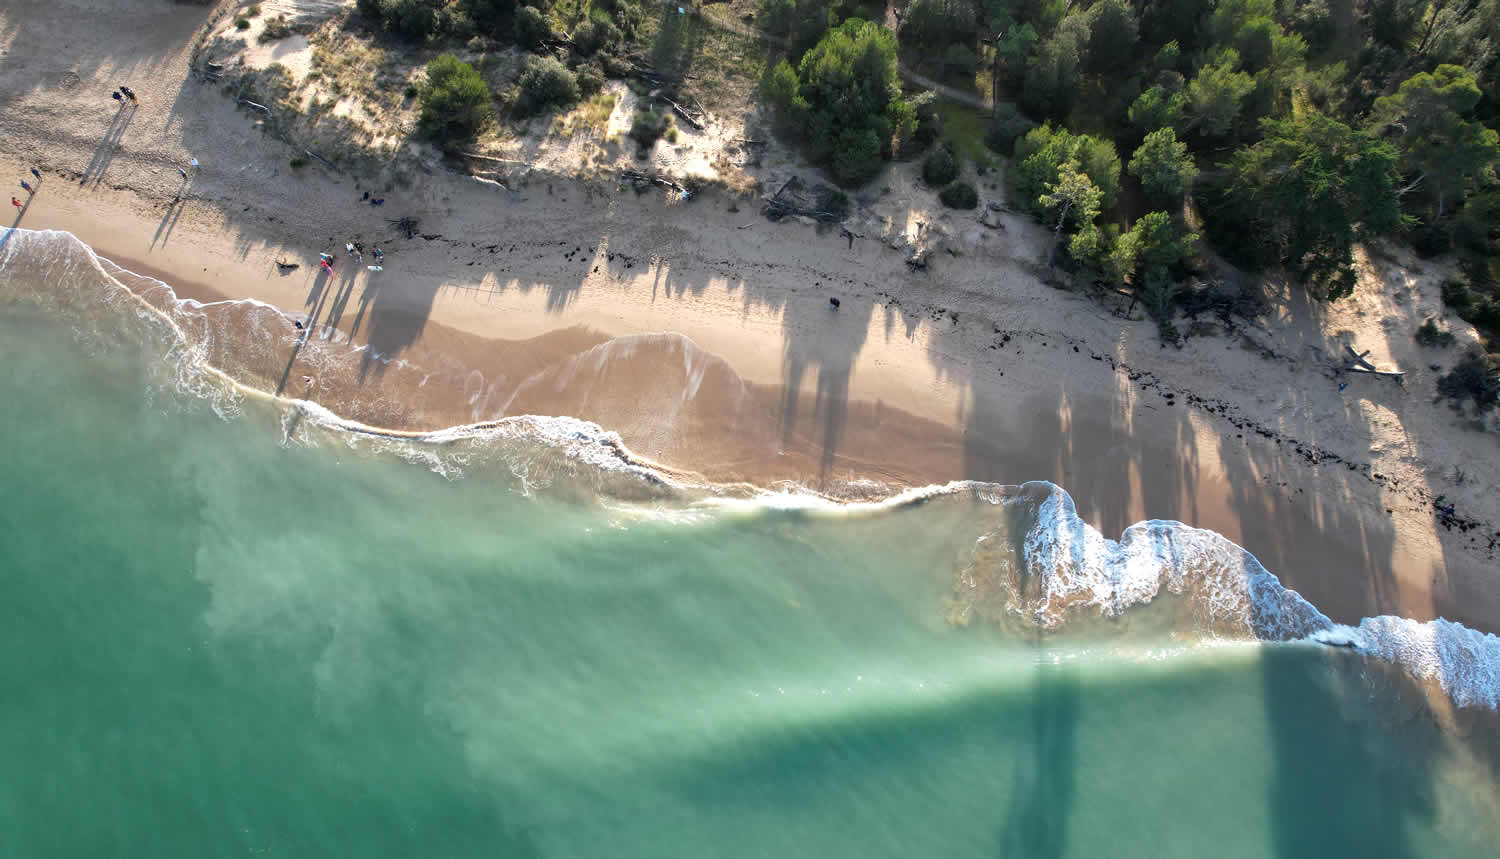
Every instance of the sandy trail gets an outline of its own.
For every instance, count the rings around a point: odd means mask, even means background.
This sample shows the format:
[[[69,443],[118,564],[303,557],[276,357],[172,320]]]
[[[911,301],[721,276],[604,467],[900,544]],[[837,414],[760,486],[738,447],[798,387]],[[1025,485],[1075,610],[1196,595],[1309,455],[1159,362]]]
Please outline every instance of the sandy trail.
[[[1410,335],[1423,316],[1437,313],[1440,272],[1372,263],[1353,302],[1313,306],[1292,289],[1252,338],[1196,336],[1181,350],[1160,347],[1151,324],[1126,322],[1091,300],[1044,287],[1032,274],[1045,246],[1044,232],[1013,218],[1004,232],[978,229],[968,214],[943,216],[951,232],[984,234],[963,257],[939,256],[931,273],[908,272],[899,253],[873,238],[853,243],[792,223],[776,224],[710,196],[683,205],[598,185],[536,179],[514,196],[432,165],[411,188],[373,189],[387,201],[380,209],[362,203],[359,182],[318,168],[290,169],[290,152],[216,90],[189,77],[190,46],[215,13],[197,6],[165,4],[19,0],[0,14],[0,176],[41,165],[46,179],[18,225],[69,230],[124,267],[163,278],[186,297],[256,297],[385,358],[315,366],[280,340],[257,349],[226,335],[216,361],[272,389],[317,371],[317,398],[349,417],[391,426],[430,428],[521,413],[577,415],[618,431],[635,452],[718,481],[804,486],[842,497],[952,479],[1054,480],[1075,495],[1081,514],[1111,536],[1141,518],[1176,519],[1226,534],[1338,621],[1389,612],[1421,619],[1442,615],[1482,630],[1500,631],[1500,595],[1488,536],[1438,528],[1430,498],[1444,492],[1473,518],[1495,523],[1500,471],[1495,439],[1431,400],[1435,375],[1428,363],[1451,364],[1459,352],[1419,350]],[[1358,376],[1342,394],[1326,368],[1346,342],[1410,373],[1404,386]],[[347,240],[386,251],[386,270],[377,276],[340,259],[331,278],[316,271],[317,251],[340,251]],[[107,92],[123,82],[142,99],[124,124]],[[399,238],[386,219],[407,214],[420,219],[420,236]],[[203,164],[185,180],[176,171],[193,156]],[[302,268],[282,275],[276,259],[297,260]]]

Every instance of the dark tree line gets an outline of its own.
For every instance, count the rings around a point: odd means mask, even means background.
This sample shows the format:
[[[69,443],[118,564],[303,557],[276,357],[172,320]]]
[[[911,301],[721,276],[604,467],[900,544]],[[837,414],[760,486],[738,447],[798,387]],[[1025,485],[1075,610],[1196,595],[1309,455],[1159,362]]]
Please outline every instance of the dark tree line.
[[[953,85],[992,95],[996,107],[987,143],[1014,160],[1009,172],[1018,200],[1058,230],[1061,263],[1139,287],[1178,275],[1196,239],[1181,223],[1186,199],[1197,203],[1209,243],[1243,266],[1287,265],[1321,298],[1345,296],[1353,286],[1352,252],[1355,242],[1396,233],[1427,253],[1459,248],[1493,277],[1500,272],[1500,186],[1494,173],[1500,154],[1500,0],[1367,0],[1353,22],[1337,22],[1323,0],[914,0],[904,8],[893,43],[880,25],[846,21],[884,16],[845,0],[763,0],[758,25],[787,40],[787,60],[771,72],[765,90],[783,123],[841,182],[860,182],[891,156],[936,137],[903,103],[893,70],[896,59]],[[1140,192],[1122,196],[1122,181]]]

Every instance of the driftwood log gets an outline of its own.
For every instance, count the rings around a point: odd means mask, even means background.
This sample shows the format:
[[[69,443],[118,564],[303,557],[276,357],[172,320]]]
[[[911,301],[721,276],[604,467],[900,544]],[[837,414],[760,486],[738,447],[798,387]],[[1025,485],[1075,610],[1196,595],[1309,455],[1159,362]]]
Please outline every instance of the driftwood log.
[[[1404,372],[1379,370],[1366,359],[1371,350],[1367,350],[1357,354],[1354,349],[1346,344],[1346,350],[1349,356],[1349,362],[1338,369],[1338,372],[1352,372],[1363,373],[1400,380],[1404,379]]]
[[[664,177],[648,174],[632,169],[626,169],[621,172],[622,178],[636,185],[651,184],[672,189],[684,194],[691,197],[692,191],[688,188]]]

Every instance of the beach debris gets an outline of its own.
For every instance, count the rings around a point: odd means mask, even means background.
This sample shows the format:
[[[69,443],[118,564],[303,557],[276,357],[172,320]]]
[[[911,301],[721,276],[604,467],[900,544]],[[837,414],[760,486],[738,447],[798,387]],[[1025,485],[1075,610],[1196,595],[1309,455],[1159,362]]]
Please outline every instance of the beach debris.
[[[692,199],[693,190],[689,188],[663,176],[645,173],[634,169],[626,169],[621,172],[622,179],[630,183],[637,192],[641,191],[652,185],[660,186],[678,192],[679,199],[684,200]]]
[[[331,169],[336,169],[334,164],[327,159],[309,149],[304,149],[304,153],[308,156],[320,162]]]
[[[694,97],[694,106],[690,108],[678,103],[660,90],[651,92],[651,96],[671,107],[675,113],[697,130],[702,130],[706,127],[702,119],[707,116],[705,112]]]
[[[767,198],[762,207],[762,214],[774,222],[788,216],[800,216],[826,223],[840,223],[847,215],[848,197],[835,189],[820,185],[814,186],[802,181],[799,177],[793,176],[774,194]]]
[[[246,106],[264,112],[268,117],[272,116],[271,110],[264,105],[242,98],[237,98],[235,102],[239,105]]]
[[[1349,372],[1365,373],[1383,377],[1392,378],[1400,382],[1404,377],[1404,372],[1379,370],[1366,359],[1371,350],[1366,350],[1362,352],[1355,352],[1352,346],[1345,344],[1349,357],[1349,362],[1335,370],[1339,373]]]
[[[418,219],[410,217],[404,217],[397,219],[388,219],[388,224],[402,231],[407,239],[411,239],[417,233],[419,224]]]

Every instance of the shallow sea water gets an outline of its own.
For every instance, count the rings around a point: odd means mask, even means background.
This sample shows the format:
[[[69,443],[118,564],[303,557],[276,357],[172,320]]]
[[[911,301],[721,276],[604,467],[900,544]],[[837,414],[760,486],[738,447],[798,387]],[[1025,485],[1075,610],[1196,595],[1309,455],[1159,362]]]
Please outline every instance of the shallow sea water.
[[[535,452],[468,458],[462,479],[443,477],[410,452],[355,442],[335,431],[288,430],[288,408],[246,398],[217,401],[183,387],[156,334],[99,339],[98,329],[24,301],[0,304],[0,855],[20,857],[477,856],[1432,857],[1492,856],[1500,833],[1500,763],[1491,720],[1466,733],[1444,729],[1424,689],[1396,666],[1351,650],[1205,634],[1172,594],[1114,617],[1044,629],[1021,614],[978,617],[955,609],[955,584],[974,565],[976,540],[1017,528],[1006,507],[966,496],[855,510],[762,503],[713,504],[701,494],[601,492],[571,455],[565,469]]]

